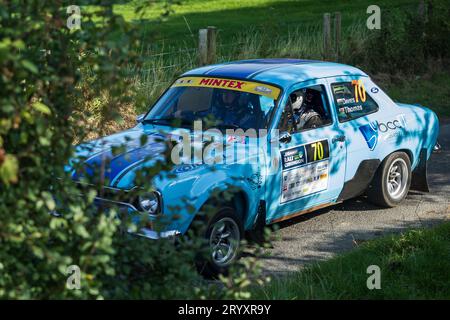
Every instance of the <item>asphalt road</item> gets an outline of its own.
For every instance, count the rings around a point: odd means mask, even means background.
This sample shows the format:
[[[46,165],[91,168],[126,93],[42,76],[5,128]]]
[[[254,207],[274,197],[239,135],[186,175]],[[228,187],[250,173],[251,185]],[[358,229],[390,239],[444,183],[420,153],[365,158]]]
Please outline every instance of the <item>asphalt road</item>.
[[[266,249],[267,257],[262,258],[263,267],[265,271],[272,273],[281,273],[298,270],[304,265],[312,262],[329,258],[338,253],[350,250],[364,241],[387,234],[396,233],[412,227],[427,227],[450,219],[450,124],[441,125],[439,141],[442,147],[442,151],[432,155],[428,170],[431,193],[423,193],[410,191],[404,203],[396,208],[384,209],[371,204],[362,197],[346,201],[333,207],[317,211],[297,218],[280,225],[280,229],[273,233],[272,249]]]

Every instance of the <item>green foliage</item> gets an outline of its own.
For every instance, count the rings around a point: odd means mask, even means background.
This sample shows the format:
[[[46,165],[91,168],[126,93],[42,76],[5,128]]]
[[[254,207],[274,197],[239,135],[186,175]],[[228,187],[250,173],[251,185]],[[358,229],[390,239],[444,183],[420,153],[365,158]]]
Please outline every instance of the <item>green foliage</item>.
[[[428,61],[439,59],[449,59],[450,55],[450,45],[448,40],[450,37],[450,25],[447,18],[450,14],[450,8],[446,1],[430,1],[425,2],[425,6],[422,12],[412,11],[383,11],[382,22],[381,29],[371,33],[366,45],[366,49],[365,65],[368,71],[375,72],[414,74],[420,74],[427,71]]]
[[[449,67],[433,61],[428,69],[433,71],[429,71],[424,75],[406,78],[405,77],[401,77],[389,79],[375,80],[378,82],[382,83],[392,99],[405,103],[417,103],[432,108],[439,116],[450,117],[450,91],[449,87],[450,83],[450,71]]]
[[[400,235],[395,235],[365,242],[351,252],[340,255],[327,261],[317,263],[287,277],[280,277],[274,280],[270,285],[263,288],[255,288],[255,298],[271,299],[450,299],[450,222],[431,229],[410,230]],[[367,268],[372,265],[379,265],[381,273],[381,289],[369,290],[366,285],[368,277]]]
[[[66,7],[61,7],[60,2],[42,1],[9,1],[0,3],[0,243],[0,298],[14,299],[71,298],[219,298],[247,290],[245,286],[225,286],[220,290],[207,284],[196,272],[193,258],[203,246],[203,242],[195,237],[175,245],[167,240],[151,242],[125,232],[130,228],[137,230],[137,226],[115,209],[99,210],[93,206],[94,197],[101,191],[104,181],[102,176],[92,179],[87,187],[81,189],[72,182],[64,167],[73,155],[74,143],[92,134],[85,129],[84,116],[88,107],[95,105],[99,119],[95,128],[97,135],[105,134],[107,121],[117,121],[117,110],[123,105],[136,100],[127,66],[132,65],[139,67],[141,62],[137,53],[141,43],[134,27],[112,12],[111,5],[104,1],[92,2],[96,10],[82,12],[81,30],[69,30],[66,26]],[[81,290],[66,289],[69,265],[78,265],[81,272]],[[140,174],[148,182],[160,172],[171,169],[166,163],[162,162]],[[244,266],[237,271],[244,280],[249,269]],[[142,185],[143,190],[150,190],[152,185]],[[107,103],[98,101],[107,96]]]
[[[450,14],[450,7],[448,1],[444,0],[429,0],[427,3],[428,5],[426,13],[426,19],[424,23],[425,51],[427,55],[440,58],[448,58],[450,55],[450,22],[448,18]]]
[[[115,271],[108,262],[115,252],[111,244],[112,238],[117,231],[119,222],[111,215],[94,215],[90,205],[95,194],[91,192],[83,198],[76,197],[78,193],[73,185],[57,178],[68,178],[63,169],[72,153],[73,134],[82,132],[71,115],[81,107],[76,102],[82,95],[80,70],[87,65],[98,70],[96,75],[97,83],[91,88],[96,94],[106,87],[116,98],[114,102],[119,103],[124,83],[120,77],[120,68],[124,62],[131,44],[129,38],[112,41],[112,32],[127,31],[123,21],[107,14],[107,6],[99,14],[105,18],[107,27],[98,27],[86,17],[82,29],[74,32],[65,27],[67,16],[64,9],[55,3],[9,1],[0,5],[0,67],[2,74],[0,81],[0,96],[1,148],[4,158],[0,166],[0,177],[3,182],[0,186],[0,241],[2,245],[1,255],[0,298],[31,298],[102,297],[102,283],[98,280],[104,274],[113,275]],[[66,290],[66,268],[72,264],[78,264],[83,271],[83,285],[86,290],[76,291]],[[65,208],[63,217],[52,216],[48,212],[61,208],[63,202]]]

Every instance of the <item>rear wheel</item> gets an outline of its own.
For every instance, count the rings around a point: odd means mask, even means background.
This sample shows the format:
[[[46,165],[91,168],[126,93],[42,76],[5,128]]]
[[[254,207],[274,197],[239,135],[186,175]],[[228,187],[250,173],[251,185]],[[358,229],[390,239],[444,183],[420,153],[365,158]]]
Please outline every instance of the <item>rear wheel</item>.
[[[215,277],[220,274],[226,274],[231,264],[236,261],[239,256],[240,242],[243,236],[243,228],[241,219],[236,214],[233,208],[227,207],[221,207],[209,222],[204,236],[208,247],[208,256],[201,259],[198,263],[200,273],[207,277]]]
[[[375,204],[385,207],[395,207],[403,201],[409,190],[411,182],[411,164],[408,155],[403,152],[395,152],[386,158],[378,169],[372,182],[367,191],[368,199]]]

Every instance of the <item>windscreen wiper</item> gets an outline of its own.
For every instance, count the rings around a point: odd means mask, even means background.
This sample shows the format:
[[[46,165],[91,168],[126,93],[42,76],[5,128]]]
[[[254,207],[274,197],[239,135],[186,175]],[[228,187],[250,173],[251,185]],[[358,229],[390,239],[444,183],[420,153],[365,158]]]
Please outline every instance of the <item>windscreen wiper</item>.
[[[176,125],[179,123],[183,126],[188,126],[192,125],[192,122],[189,120],[180,118],[170,117],[165,117],[167,118],[150,119],[146,119],[141,122],[144,124],[157,124],[172,125]]]
[[[212,128],[227,129],[237,129],[241,128],[237,125],[232,124],[228,124],[220,123],[222,124],[218,124],[211,126]]]

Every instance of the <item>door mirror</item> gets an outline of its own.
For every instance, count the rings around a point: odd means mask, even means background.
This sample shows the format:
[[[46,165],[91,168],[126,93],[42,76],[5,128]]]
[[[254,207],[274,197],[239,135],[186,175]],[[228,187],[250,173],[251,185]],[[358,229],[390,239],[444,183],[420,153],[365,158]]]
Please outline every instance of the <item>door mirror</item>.
[[[280,133],[279,141],[282,143],[288,143],[290,142],[292,138],[290,133],[286,131],[284,131]]]
[[[145,114],[141,114],[136,117],[136,122],[139,123],[140,123],[144,120]]]

